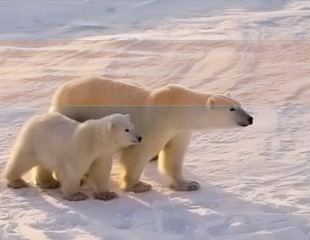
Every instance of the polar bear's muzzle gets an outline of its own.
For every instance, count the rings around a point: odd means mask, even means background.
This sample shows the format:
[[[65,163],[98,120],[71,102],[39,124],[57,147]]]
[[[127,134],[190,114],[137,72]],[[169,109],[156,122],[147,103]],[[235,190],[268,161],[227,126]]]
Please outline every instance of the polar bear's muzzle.
[[[142,141],[142,137],[140,135],[136,134],[134,134],[132,141],[132,143],[137,144],[141,142]]]
[[[240,122],[239,125],[243,127],[246,127],[253,124],[253,117],[249,115],[248,114],[247,121],[245,122]]]
[[[253,124],[253,120],[254,120],[252,116],[243,109],[242,108],[238,108],[233,111],[235,113],[236,119],[237,124],[242,127],[246,127]]]

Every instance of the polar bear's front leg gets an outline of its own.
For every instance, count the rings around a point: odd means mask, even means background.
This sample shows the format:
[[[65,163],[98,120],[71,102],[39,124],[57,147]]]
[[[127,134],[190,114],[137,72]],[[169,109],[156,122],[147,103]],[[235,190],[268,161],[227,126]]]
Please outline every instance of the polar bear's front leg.
[[[123,151],[120,158],[120,163],[122,168],[121,177],[121,187],[123,190],[138,193],[149,191],[152,189],[152,185],[140,181],[140,177],[143,171],[145,164],[152,156],[145,154],[147,151],[144,146],[140,145],[138,146],[134,146],[134,148],[128,148]]]
[[[160,152],[158,161],[160,171],[168,176],[171,182],[170,187],[178,191],[189,191],[198,190],[200,187],[199,183],[192,181],[186,181],[183,176],[182,172],[183,162],[184,156],[191,139],[191,132],[184,132],[177,135],[167,143],[163,150]]]
[[[114,192],[112,192],[108,190],[109,180],[111,172],[112,166],[112,156],[108,155],[104,156],[102,156],[96,159],[92,165],[88,173],[88,177],[94,185],[95,189],[95,198],[101,200],[108,201],[106,200],[111,200],[118,197],[118,195]]]

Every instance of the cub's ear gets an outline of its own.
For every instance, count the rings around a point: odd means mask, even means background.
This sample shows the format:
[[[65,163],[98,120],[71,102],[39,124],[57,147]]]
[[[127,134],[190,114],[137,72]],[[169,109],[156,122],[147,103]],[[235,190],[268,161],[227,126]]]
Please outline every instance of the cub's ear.
[[[115,123],[111,121],[111,122],[108,123],[108,128],[109,130],[113,130],[116,126],[116,124]]]
[[[226,92],[224,95],[228,97],[230,97],[231,96],[230,92]]]
[[[212,97],[210,97],[207,101],[207,106],[212,107],[215,105],[215,99]]]
[[[130,114],[125,114],[125,115],[130,121],[131,117]]]

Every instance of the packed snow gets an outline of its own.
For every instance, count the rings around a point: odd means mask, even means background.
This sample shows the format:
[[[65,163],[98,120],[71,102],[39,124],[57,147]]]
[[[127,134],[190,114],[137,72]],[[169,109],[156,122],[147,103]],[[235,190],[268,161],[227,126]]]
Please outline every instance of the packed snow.
[[[91,196],[88,200],[80,202],[69,202],[62,199],[59,190],[44,190],[32,185],[29,189],[7,190],[1,178],[0,185],[0,240],[46,239],[167,240],[310,240],[310,112],[310,56],[310,2],[303,0],[204,1],[162,0],[105,1],[95,0],[29,1],[11,0],[0,2],[0,73],[1,77],[0,100],[0,171],[2,171],[13,143],[24,122],[34,115],[47,111],[52,96],[58,86],[67,81],[94,76],[101,76],[112,80],[136,82],[151,88],[173,83],[207,92],[222,93],[229,91],[254,117],[254,125],[247,128],[196,133],[188,150],[184,169],[186,178],[201,182],[202,188],[196,192],[176,192],[168,189],[166,179],[157,171],[156,162],[147,163],[142,179],[153,185],[153,191],[139,194],[121,192],[117,183],[118,169],[117,159],[113,170],[111,188],[120,194],[120,198],[107,202],[92,199],[90,190],[86,185],[82,189]]]

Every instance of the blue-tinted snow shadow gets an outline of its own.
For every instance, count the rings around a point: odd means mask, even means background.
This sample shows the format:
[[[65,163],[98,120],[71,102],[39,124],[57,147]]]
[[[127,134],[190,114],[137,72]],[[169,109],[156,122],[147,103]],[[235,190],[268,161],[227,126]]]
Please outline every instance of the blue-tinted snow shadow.
[[[10,24],[3,24],[0,28],[0,36],[11,38],[15,35],[14,39],[60,39],[77,38],[95,35],[95,36],[111,34],[128,34],[128,31],[132,31],[152,29],[168,23],[172,20],[185,19],[196,17],[206,17],[212,14],[218,15],[230,11],[270,11],[281,8],[290,1],[286,0],[271,1],[267,0],[255,1],[239,0],[235,1],[223,0],[204,1],[198,0],[193,1],[183,0],[176,0],[164,1],[158,0],[150,1],[145,0],[141,1],[122,1],[118,2],[104,1],[84,1],[81,5],[81,2],[67,1],[55,1],[52,5],[44,2],[36,1],[29,1],[25,7],[18,6],[14,1],[8,2],[0,8],[0,22],[10,22]],[[6,14],[12,10],[17,11],[19,15],[18,19],[14,18],[13,14]],[[29,6],[37,11],[29,11]],[[57,16],[55,19],[55,12],[57,12]]]

